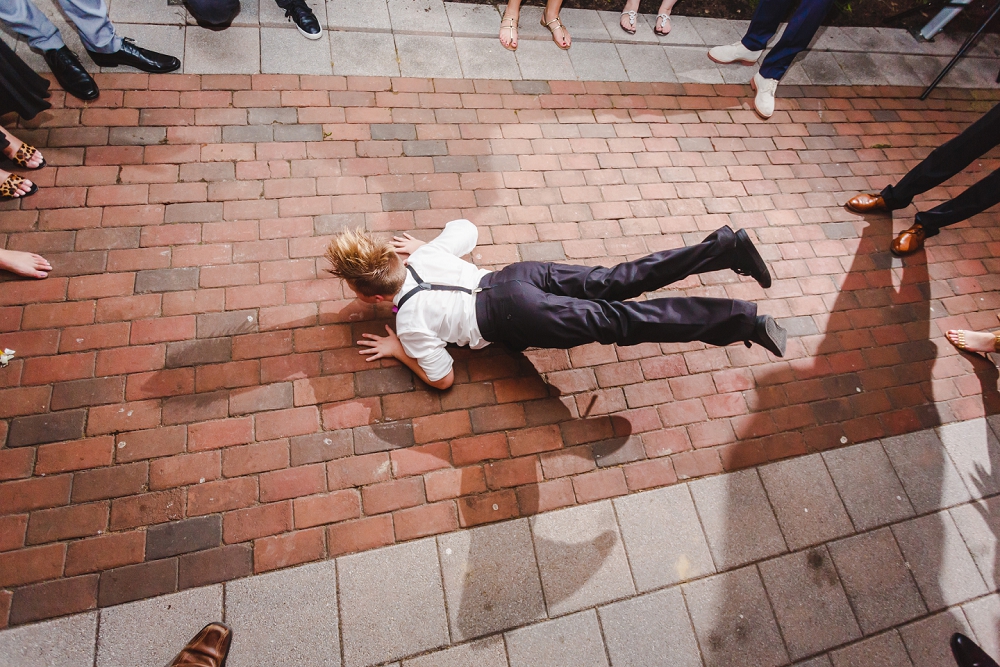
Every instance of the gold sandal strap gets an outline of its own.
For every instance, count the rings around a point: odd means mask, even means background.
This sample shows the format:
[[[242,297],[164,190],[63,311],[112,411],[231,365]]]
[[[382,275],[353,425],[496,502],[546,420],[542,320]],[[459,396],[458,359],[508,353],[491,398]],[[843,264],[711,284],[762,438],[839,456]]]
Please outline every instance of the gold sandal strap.
[[[560,18],[556,17],[551,21],[547,23],[544,23],[544,26],[554,33],[554,30],[558,28],[566,28],[561,22]],[[557,28],[552,28],[551,25],[555,23],[559,24],[555,27]]]

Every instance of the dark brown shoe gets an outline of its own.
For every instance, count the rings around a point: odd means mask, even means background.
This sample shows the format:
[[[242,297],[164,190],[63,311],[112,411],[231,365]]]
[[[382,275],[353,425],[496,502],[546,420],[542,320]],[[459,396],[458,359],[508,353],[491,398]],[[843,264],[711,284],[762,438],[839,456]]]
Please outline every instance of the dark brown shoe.
[[[877,194],[861,193],[850,199],[847,203],[847,207],[854,212],[865,213],[875,211],[889,211],[882,196]]]
[[[169,667],[224,667],[232,638],[232,631],[226,626],[220,623],[210,623],[203,628],[184,648],[169,665]]]
[[[916,252],[923,249],[926,233],[921,224],[915,223],[910,228],[900,233],[893,241],[891,245],[891,249],[892,253],[898,256],[905,256]]]

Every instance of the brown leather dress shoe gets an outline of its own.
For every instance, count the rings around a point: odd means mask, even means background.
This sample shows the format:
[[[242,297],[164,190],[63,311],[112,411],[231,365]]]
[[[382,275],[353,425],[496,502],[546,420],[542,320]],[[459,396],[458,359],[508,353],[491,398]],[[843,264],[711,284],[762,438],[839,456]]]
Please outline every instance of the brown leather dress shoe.
[[[874,211],[889,211],[882,196],[877,194],[861,193],[850,199],[847,203],[847,207],[854,212],[863,213]]]
[[[916,252],[923,248],[926,233],[921,224],[915,223],[910,228],[900,233],[893,241],[891,245],[891,249],[892,253],[898,256],[905,256]]]
[[[224,667],[232,638],[232,631],[226,626],[220,623],[210,623],[199,632],[170,663],[169,667]]]

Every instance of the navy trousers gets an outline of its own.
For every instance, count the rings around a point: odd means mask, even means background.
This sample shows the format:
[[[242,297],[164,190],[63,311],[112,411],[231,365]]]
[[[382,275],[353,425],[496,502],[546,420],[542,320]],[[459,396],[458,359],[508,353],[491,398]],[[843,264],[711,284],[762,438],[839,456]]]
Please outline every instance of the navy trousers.
[[[914,197],[943,183],[1000,143],[1000,103],[960,134],[939,147],[903,177],[896,186],[887,186],[881,194],[889,210],[904,208],[909,205]],[[923,226],[927,236],[935,236],[942,227],[962,221],[991,207],[1000,202],[1000,170],[995,170],[954,198],[929,210],[916,213],[915,221]]]
[[[759,71],[760,75],[765,78],[779,80],[783,77],[796,55],[807,47],[833,4],[833,0],[761,0],[757,6],[746,34],[741,43],[747,48],[754,51],[763,50],[791,9],[798,3],[797,7],[789,20],[785,31],[777,43],[766,55]]]
[[[483,277],[476,301],[477,321],[484,339],[493,342],[502,342],[519,351],[528,347],[567,348],[594,342],[626,346],[647,342],[687,342],[697,340],[718,346],[748,339],[754,329],[757,304],[736,300],[698,297],[653,299],[639,302],[626,300],[665,286],[694,274],[732,268],[735,258],[735,234],[725,225],[697,245],[660,252],[610,268],[578,266],[537,262],[518,262]]]

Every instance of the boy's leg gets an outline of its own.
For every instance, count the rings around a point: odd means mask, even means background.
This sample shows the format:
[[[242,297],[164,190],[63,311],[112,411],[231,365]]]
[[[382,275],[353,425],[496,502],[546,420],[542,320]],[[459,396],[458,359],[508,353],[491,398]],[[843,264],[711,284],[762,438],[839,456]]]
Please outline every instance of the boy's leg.
[[[42,51],[60,49],[65,45],[58,30],[45,14],[35,7],[30,0],[4,0],[0,5],[0,21],[27,39],[29,46]]]
[[[97,53],[114,53],[121,49],[122,43],[121,37],[116,35],[115,29],[108,16],[108,7],[104,0],[59,0],[64,11],[74,24],[86,50]]]
[[[612,268],[579,266],[551,263],[523,262],[511,265],[491,275],[490,283],[495,284],[516,280],[527,282],[550,294],[581,299],[600,299],[614,301],[629,299],[660,288],[695,274],[733,268],[741,273],[752,274],[749,266],[756,257],[765,275],[768,271],[754,248],[751,258],[747,254],[753,246],[748,237],[738,243],[736,234],[727,225],[707,236],[700,244],[655,253],[631,262],[622,263]]]
[[[709,298],[669,298],[630,302],[580,299],[548,293],[525,282],[513,281],[498,284],[480,294],[477,300],[477,318],[484,337],[493,342],[503,342],[517,349],[532,347],[565,348],[595,342],[627,346],[647,342],[687,342],[697,340],[718,346],[754,339],[757,305],[750,302]]]
[[[881,193],[887,208],[893,210],[907,207],[916,195],[921,194],[939,185],[961,171],[973,161],[1000,143],[1000,103],[961,133],[933,151],[921,162],[903,177],[896,186],[888,185]]]

